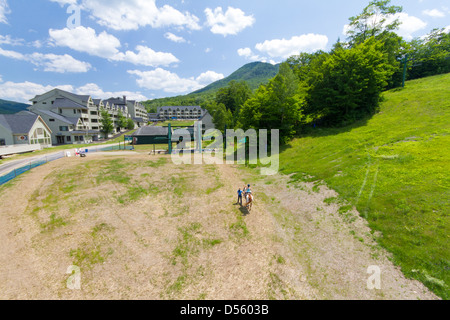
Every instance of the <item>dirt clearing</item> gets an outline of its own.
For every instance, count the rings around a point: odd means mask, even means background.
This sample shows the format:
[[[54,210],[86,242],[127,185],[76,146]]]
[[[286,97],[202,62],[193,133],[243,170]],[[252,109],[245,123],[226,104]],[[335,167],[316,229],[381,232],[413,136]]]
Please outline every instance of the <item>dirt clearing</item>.
[[[306,184],[291,185],[287,176],[262,177],[234,166],[216,165],[175,166],[169,156],[152,156],[136,154],[99,154],[84,158],[66,158],[35,169],[0,190],[0,299],[200,299],[222,300],[311,299],[438,299],[420,283],[404,278],[401,272],[389,261],[388,256],[375,242],[370,230],[356,212],[339,212],[340,205],[330,200],[337,195],[323,186],[318,189]],[[256,203],[250,215],[236,203],[236,191],[246,183],[253,183]],[[369,266],[377,266],[381,271],[381,289],[368,290]],[[67,289],[72,265],[79,268],[81,290]]]

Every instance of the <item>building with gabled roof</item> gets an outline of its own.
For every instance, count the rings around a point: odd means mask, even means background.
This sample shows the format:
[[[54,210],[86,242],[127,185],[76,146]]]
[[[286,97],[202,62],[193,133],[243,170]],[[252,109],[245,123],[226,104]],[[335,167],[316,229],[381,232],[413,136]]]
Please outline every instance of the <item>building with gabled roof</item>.
[[[39,144],[43,147],[50,146],[52,145],[51,138],[52,131],[42,118],[38,115],[31,112],[26,111],[15,114],[0,114],[0,146],[31,145],[37,145]]]
[[[88,143],[105,138],[101,131],[102,127],[101,120],[101,111],[106,110],[112,119],[114,126],[114,130],[113,134],[121,132],[124,128],[120,128],[119,121],[119,113],[121,112],[124,117],[133,119],[136,128],[147,124],[148,119],[139,117],[145,109],[141,104],[134,101],[127,101],[126,97],[120,98],[111,98],[107,100],[95,99],[88,95],[78,95],[57,88],[45,93],[37,96],[30,100],[33,104],[28,110],[41,116],[51,129],[52,133],[52,141],[54,145]]]

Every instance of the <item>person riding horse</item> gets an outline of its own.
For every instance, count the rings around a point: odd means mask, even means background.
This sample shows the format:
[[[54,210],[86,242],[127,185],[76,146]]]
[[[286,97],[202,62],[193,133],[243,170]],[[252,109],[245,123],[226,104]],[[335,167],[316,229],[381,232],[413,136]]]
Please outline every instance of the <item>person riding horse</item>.
[[[253,200],[253,196],[250,186],[251,188],[250,183],[246,189],[244,186],[246,201],[247,201],[246,206],[247,208],[251,208],[249,206],[252,204]]]

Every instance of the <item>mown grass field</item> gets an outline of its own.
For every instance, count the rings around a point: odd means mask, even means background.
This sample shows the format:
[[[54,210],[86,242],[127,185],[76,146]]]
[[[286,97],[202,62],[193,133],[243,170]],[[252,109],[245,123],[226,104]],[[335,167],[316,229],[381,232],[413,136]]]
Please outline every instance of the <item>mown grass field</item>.
[[[157,126],[163,127],[164,126],[168,126],[170,123],[172,127],[185,127],[194,126],[195,122],[194,120],[172,120],[163,122],[157,124]]]
[[[337,191],[343,199],[351,203],[368,221],[373,231],[379,231],[378,242],[392,253],[394,262],[399,265],[406,276],[420,280],[443,299],[450,299],[450,214],[450,74],[437,76],[408,82],[406,88],[385,92],[380,112],[370,119],[341,129],[318,129],[312,133],[295,139],[281,153],[281,171],[286,174],[295,173],[292,180],[323,181],[331,188]]]

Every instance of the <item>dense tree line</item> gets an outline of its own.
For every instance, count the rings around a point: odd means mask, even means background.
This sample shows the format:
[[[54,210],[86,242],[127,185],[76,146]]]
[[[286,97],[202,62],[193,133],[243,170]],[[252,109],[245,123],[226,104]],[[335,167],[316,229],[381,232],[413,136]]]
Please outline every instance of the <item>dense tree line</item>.
[[[406,54],[409,61],[407,79],[413,79],[450,72],[450,33],[443,30],[433,30],[427,37],[407,42],[395,33],[400,24],[398,20],[387,19],[402,11],[401,7],[390,5],[390,0],[375,0],[370,2],[360,15],[350,18],[347,42],[337,41],[330,52],[303,53],[291,57],[281,65],[277,76],[252,93],[245,82],[232,82],[225,88],[220,89],[214,97],[202,105],[212,113],[217,129],[237,127],[246,129],[279,129],[282,140],[286,142],[306,128],[319,124],[323,126],[338,126],[347,125],[377,112],[383,91],[401,86],[403,79],[403,61]]]

